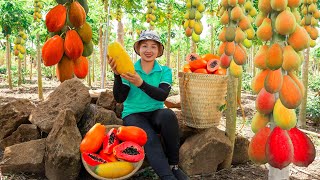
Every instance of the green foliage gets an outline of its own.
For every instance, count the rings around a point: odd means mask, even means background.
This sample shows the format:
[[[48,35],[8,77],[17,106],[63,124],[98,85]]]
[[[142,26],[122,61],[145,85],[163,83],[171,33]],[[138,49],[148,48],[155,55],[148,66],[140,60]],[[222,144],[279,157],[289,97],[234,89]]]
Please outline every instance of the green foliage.
[[[31,20],[32,22],[32,16],[28,16],[28,13],[26,9],[24,9],[25,3],[20,3],[17,1],[6,1],[3,3],[0,2],[0,13],[1,17],[0,20],[0,24],[2,27],[2,33],[6,36],[12,34],[16,34],[19,30],[20,29],[27,29],[30,25]]]
[[[245,91],[252,91],[251,84],[252,78],[253,80],[252,74],[247,72],[243,72],[242,77],[242,89]]]
[[[5,65],[1,66],[0,67],[0,74],[6,74],[7,69]]]
[[[308,88],[313,91],[316,92],[320,91],[320,77],[318,76],[316,76],[312,74],[314,72],[310,72],[309,74],[308,83]]]
[[[320,106],[320,96],[309,95],[308,97],[306,111],[306,117],[311,120],[315,122],[316,123],[320,123],[320,110],[319,112]]]

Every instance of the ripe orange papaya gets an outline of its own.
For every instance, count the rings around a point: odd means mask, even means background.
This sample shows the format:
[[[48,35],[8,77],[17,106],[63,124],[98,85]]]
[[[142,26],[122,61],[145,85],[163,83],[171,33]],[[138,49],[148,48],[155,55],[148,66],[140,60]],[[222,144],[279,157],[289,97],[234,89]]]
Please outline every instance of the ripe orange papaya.
[[[142,129],[138,127],[134,126],[122,126],[118,128],[116,136],[118,136],[116,137],[122,141],[131,141],[136,143],[142,146],[147,142],[147,136],[146,132]]]
[[[63,47],[64,41],[60,36],[56,35],[46,41],[42,48],[42,56],[43,62],[45,66],[51,66],[57,64],[61,59],[64,53],[64,49]]]
[[[82,55],[84,47],[81,39],[77,32],[74,30],[70,30],[68,31],[67,31],[64,44],[64,49],[65,53],[70,59],[75,60],[79,58]]]
[[[66,15],[67,11],[66,7],[60,4],[59,4],[53,8],[47,13],[45,21],[46,25],[47,28],[49,32],[55,32],[59,31],[64,27],[66,19]]]
[[[96,123],[86,134],[80,145],[80,151],[81,153],[86,152],[93,153],[97,152],[100,148],[103,142],[105,134],[106,128],[105,126],[99,123]]]

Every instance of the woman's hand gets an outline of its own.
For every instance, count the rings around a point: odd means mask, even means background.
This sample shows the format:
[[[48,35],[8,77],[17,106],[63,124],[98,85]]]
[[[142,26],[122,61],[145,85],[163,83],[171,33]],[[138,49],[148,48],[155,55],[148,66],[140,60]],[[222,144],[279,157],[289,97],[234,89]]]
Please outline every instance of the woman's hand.
[[[117,75],[119,75],[119,74],[116,69],[116,65],[115,60],[111,57],[107,56],[108,62],[108,63],[110,66],[113,72]]]
[[[140,87],[142,85],[143,81],[141,77],[140,77],[138,73],[133,74],[128,72],[128,73],[121,74],[121,78],[122,77],[127,80],[131,83],[138,87]]]

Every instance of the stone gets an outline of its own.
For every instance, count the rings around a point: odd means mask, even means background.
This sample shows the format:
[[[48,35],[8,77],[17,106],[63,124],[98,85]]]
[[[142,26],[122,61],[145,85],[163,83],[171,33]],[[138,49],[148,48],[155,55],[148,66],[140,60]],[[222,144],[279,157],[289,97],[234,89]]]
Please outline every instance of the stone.
[[[101,92],[103,92],[106,90],[104,89],[98,89],[94,90],[90,89],[89,92],[91,99],[91,104],[96,104],[97,101],[100,96]]]
[[[220,130],[215,127],[211,128],[208,128],[196,134],[191,137],[187,138],[180,148],[180,161],[179,165],[189,176],[193,175],[206,174],[214,173],[217,169],[218,165],[224,161],[227,155],[231,153],[231,142],[226,136],[224,132]]]
[[[165,106],[168,108],[181,108],[180,99],[180,95],[173,95],[175,96],[171,96],[167,98],[164,102]]]
[[[121,119],[122,117],[121,118],[123,109],[124,108],[123,103],[116,103],[115,112],[117,117]]]
[[[30,115],[32,110],[35,109],[35,105],[31,101],[26,99],[8,98],[0,97],[0,140],[1,140],[7,137],[17,130],[18,127],[22,124],[31,124],[28,120],[29,116]]]
[[[232,163],[234,165],[243,164],[249,161],[249,157],[248,153],[249,143],[250,143],[248,139],[244,137],[237,135],[239,136],[236,136],[234,148]]]
[[[43,132],[49,133],[52,128],[56,118],[60,111],[67,109],[71,109],[75,115],[76,120],[78,122],[83,114],[85,107],[90,103],[91,99],[88,89],[78,78],[72,78],[74,79],[67,80],[62,83],[47,97],[45,101],[39,103],[38,107],[32,111],[29,120],[34,124],[38,126]]]
[[[81,162],[80,145],[82,138],[76,124],[76,120],[73,112],[69,109],[60,112],[56,119],[51,132],[49,134],[46,140],[45,165],[45,174],[48,179],[65,179],[72,180],[77,178],[80,172],[81,166]]]
[[[9,136],[0,141],[0,149],[4,149],[6,147],[11,146],[15,144],[20,144],[18,143],[26,142],[32,140],[40,139],[40,134],[38,130],[36,125],[30,124],[21,124],[17,129],[16,131],[15,131]]]
[[[106,91],[105,92],[101,92],[101,93],[97,101],[97,105],[100,106],[101,106],[106,109],[113,110],[115,110],[116,104],[116,102],[113,95],[113,91],[106,89]]]
[[[93,126],[97,123],[100,123],[104,125],[122,125],[123,123],[121,119],[117,118],[117,117],[114,111],[106,109],[100,106],[98,106],[94,104],[91,104],[86,107],[85,112],[80,121],[78,124],[78,127],[82,136],[83,137],[90,129]]]
[[[44,174],[44,165],[45,143],[45,139],[40,139],[36,140],[32,140],[27,142],[25,142],[11,146],[5,148],[4,155],[4,156],[1,162],[4,164],[0,165],[1,171],[3,174],[20,173],[29,173]]]

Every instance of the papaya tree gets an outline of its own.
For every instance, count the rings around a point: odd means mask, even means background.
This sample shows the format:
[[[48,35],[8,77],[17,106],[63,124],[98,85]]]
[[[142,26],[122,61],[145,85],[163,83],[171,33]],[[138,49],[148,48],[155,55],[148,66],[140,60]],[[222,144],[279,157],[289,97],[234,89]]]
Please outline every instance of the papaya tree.
[[[11,73],[11,52],[10,48],[11,44],[10,39],[10,35],[14,34],[18,34],[20,28],[21,29],[27,29],[30,25],[31,20],[31,16],[28,16],[28,12],[23,8],[25,4],[14,1],[6,1],[0,5],[1,6],[0,11],[1,16],[0,20],[0,24],[2,28],[2,32],[4,36],[6,39],[6,59],[8,82],[9,89],[13,89]]]
[[[300,5],[301,1],[291,1],[281,0],[275,1],[263,0],[259,0],[258,7],[262,14],[259,13],[256,22],[258,28],[256,33],[258,38],[265,42],[260,48],[255,57],[255,67],[262,69],[255,77],[252,83],[252,89],[257,94],[256,103],[256,113],[253,118],[251,125],[252,129],[255,133],[249,145],[249,156],[252,161],[259,164],[267,163],[270,165],[269,172],[269,179],[289,179],[289,164],[292,163],[298,166],[307,167],[314,159],[315,155],[314,146],[309,138],[296,127],[297,123],[297,119],[295,109],[300,105],[303,94],[303,86],[296,74],[300,67],[301,63],[301,58],[298,54],[308,47],[310,38],[306,30],[299,24],[299,19],[293,14]],[[303,155],[302,159],[295,158]]]
[[[317,30],[319,18],[320,18],[320,12],[317,7],[317,3],[315,2],[304,1],[301,7],[301,11],[303,16],[302,20],[298,10],[294,11],[297,15],[296,16],[300,17],[300,23],[305,29],[308,33],[310,37],[310,45],[304,53],[304,60],[302,70],[302,80],[304,87],[304,94],[303,96],[301,105],[299,109],[299,126],[301,127],[305,127],[306,125],[306,108],[308,93],[308,76],[309,72],[310,52],[310,48],[311,48],[315,47],[316,43],[316,39],[318,38],[318,30]]]

